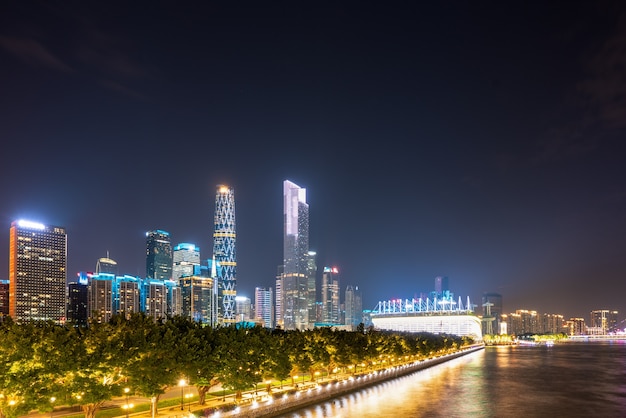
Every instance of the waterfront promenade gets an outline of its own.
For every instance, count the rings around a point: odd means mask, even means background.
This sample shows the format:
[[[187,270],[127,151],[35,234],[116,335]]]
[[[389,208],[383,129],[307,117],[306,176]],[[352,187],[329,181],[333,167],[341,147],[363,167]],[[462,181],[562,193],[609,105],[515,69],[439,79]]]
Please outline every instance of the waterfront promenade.
[[[210,418],[225,417],[269,418],[350,393],[381,382],[415,372],[485,348],[483,345],[476,345],[456,352],[422,360],[418,360],[385,368],[379,368],[351,374],[340,373],[329,376],[315,376],[294,380],[293,385],[259,385],[257,389],[244,392],[241,398],[236,400],[234,394],[227,394],[218,387],[209,392],[204,405],[198,405],[196,393],[189,388],[185,390],[174,388],[159,399],[162,401],[169,401],[169,406],[160,406],[155,416],[161,418],[206,417]],[[132,397],[128,399],[119,398],[107,403],[103,411],[111,412],[118,411],[118,417],[139,418],[151,418],[150,410],[146,410],[150,400],[143,398]],[[37,417],[50,416],[58,418],[65,417],[81,417],[80,412],[75,408],[59,409],[52,414],[33,414],[28,417]],[[124,408],[132,403],[132,408]],[[109,418],[117,415],[107,414]]]

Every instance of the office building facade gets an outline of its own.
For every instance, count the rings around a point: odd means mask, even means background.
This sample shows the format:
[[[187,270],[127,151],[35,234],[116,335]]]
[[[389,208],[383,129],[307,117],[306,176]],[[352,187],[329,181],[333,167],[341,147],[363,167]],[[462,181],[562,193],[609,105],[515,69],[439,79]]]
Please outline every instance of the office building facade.
[[[172,247],[169,232],[161,230],[154,230],[146,233],[146,277],[158,280],[170,280],[172,277]]]
[[[59,323],[64,322],[66,317],[66,302],[67,236],[65,229],[57,226],[49,226],[35,222],[20,220],[12,222],[10,229],[9,268],[9,314],[15,321],[50,320]]]
[[[274,328],[274,314],[273,295],[272,288],[255,287],[255,300],[254,305],[255,321],[259,322],[266,328]]]
[[[327,324],[340,324],[340,298],[339,275],[337,267],[324,267],[322,275],[321,289],[322,299],[322,321]]]
[[[357,286],[348,285],[346,288],[344,301],[345,305],[345,323],[351,330],[355,330],[359,324],[363,322],[362,313],[362,296],[360,290]]]
[[[285,330],[303,330],[309,328],[308,285],[309,221],[309,206],[306,201],[306,189],[302,188],[291,181],[285,180],[283,184],[284,210],[283,270],[281,280],[282,306],[282,319]]]
[[[173,247],[173,257],[172,280],[176,281],[182,277],[193,275],[196,268],[201,265],[200,252],[200,248],[193,244],[189,243],[180,243]]]
[[[236,224],[234,190],[226,185],[218,185],[215,200],[214,228],[213,239],[213,259],[215,263],[219,302],[218,311],[218,324],[232,324],[236,322],[236,272],[237,268],[236,257]]]

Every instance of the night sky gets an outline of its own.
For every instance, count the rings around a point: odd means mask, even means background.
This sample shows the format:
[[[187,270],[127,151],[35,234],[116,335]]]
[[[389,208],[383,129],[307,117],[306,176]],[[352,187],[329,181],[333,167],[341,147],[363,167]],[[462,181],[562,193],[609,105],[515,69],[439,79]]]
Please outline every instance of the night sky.
[[[407,298],[433,290],[436,275],[448,276],[452,293],[479,305],[482,292],[502,293],[505,313],[527,309],[587,318],[592,309],[615,309],[626,315],[626,7],[620,2],[459,2],[125,1],[3,1],[0,8],[0,276],[7,279],[10,221],[21,218],[66,227],[68,235],[68,276],[95,270],[96,260],[108,254],[118,262],[120,273],[145,276],[145,232],[156,228],[170,231],[173,243],[190,242],[200,246],[202,259],[211,258],[215,185],[226,183],[236,190],[238,294],[253,297],[254,286],[273,286],[278,265],[282,263],[282,182],[287,179],[307,189],[310,212],[310,249],[318,252],[318,265],[339,267],[342,293],[348,283],[362,288],[365,310],[389,298]]]

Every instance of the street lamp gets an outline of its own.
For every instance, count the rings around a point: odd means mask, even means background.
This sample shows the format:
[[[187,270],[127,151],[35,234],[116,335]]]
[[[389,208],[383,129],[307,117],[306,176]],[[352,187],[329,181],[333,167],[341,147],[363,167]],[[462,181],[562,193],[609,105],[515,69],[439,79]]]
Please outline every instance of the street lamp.
[[[179,384],[179,385],[181,388],[181,410],[184,410],[184,387],[186,384],[186,383],[185,379],[180,379]]]
[[[54,403],[56,400],[56,398],[55,397],[51,397],[50,400],[52,407],[50,416],[52,417],[50,418],[52,418],[54,409]]]
[[[128,388],[124,388],[124,391],[126,395],[126,404],[124,409],[126,409],[126,418],[128,418],[129,414],[129,393],[130,389]]]

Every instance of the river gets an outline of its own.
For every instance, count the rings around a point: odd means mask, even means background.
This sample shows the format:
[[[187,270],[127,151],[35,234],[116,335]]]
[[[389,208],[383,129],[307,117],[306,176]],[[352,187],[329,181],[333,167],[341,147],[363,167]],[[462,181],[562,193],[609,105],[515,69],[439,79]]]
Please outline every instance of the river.
[[[386,417],[402,418],[411,417],[492,417],[496,418],[545,417],[626,417],[626,341],[562,343],[551,346],[511,346],[491,347],[409,375],[382,383],[334,400],[283,415],[281,418],[353,418]]]

